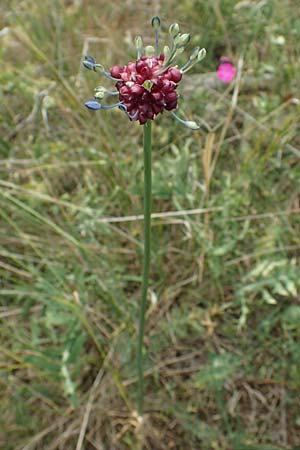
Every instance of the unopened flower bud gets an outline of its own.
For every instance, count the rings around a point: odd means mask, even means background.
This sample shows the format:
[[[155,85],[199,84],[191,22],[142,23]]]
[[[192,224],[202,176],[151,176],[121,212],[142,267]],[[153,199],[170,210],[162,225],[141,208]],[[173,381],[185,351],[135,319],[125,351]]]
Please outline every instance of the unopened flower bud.
[[[161,22],[159,17],[157,16],[156,16],[152,18],[151,23],[152,27],[156,30],[158,30],[160,28]]]
[[[170,55],[170,50],[169,46],[165,45],[167,46],[164,46],[163,52],[165,61],[167,61]]]
[[[206,54],[206,50],[207,49],[203,48],[199,51],[197,59],[198,61],[199,62],[205,58]]]
[[[178,115],[174,113],[176,112],[171,112],[171,113],[176,120],[188,128],[192,130],[196,130],[200,129],[200,127],[196,122],[192,121],[187,121],[177,116]]]
[[[196,122],[192,121],[185,121],[185,126],[193,130],[197,130],[201,128],[200,127]]]
[[[155,50],[153,46],[149,45],[145,47],[145,55],[148,57],[150,57],[154,55],[155,54]]]
[[[93,57],[89,56],[86,56],[83,62],[84,67],[88,69],[89,70],[94,70],[94,67],[96,62]]]
[[[194,60],[198,58],[199,50],[200,52],[200,47],[195,47],[197,48],[194,48],[190,56],[190,60]]]
[[[143,40],[141,36],[136,36],[135,40],[135,44],[137,52],[137,55],[139,59],[143,54],[144,52],[144,49]]]
[[[135,39],[135,44],[136,48],[142,48],[143,46],[143,40],[141,36],[136,36]]]
[[[86,101],[85,106],[89,109],[94,110],[98,110],[102,108],[102,105],[96,101],[92,100],[87,102]]]
[[[105,87],[101,86],[100,86],[96,88],[95,87],[95,92],[96,92],[94,97],[97,99],[103,99],[105,97],[106,93],[106,91],[107,91]]]
[[[176,23],[174,23],[170,25],[169,29],[169,33],[173,38],[179,34],[179,25]]]
[[[191,37],[191,35],[187,33],[186,33],[179,35],[175,37],[174,42],[175,46],[178,48],[182,48],[186,46],[189,42]]]

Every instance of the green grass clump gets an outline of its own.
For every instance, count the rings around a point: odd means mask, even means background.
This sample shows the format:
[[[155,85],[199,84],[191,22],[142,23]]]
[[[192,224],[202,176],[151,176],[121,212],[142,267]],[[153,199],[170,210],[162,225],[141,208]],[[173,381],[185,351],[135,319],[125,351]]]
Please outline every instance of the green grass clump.
[[[82,106],[90,97],[96,78],[81,68],[81,58],[90,53],[105,65],[122,64],[135,57],[133,37],[141,32],[150,43],[151,26],[143,28],[155,13],[145,2],[63,1],[4,1],[0,8],[0,87],[0,278],[1,360],[0,447],[5,450],[106,449],[276,450],[300,448],[300,420],[298,396],[300,385],[300,304],[299,111],[298,91],[300,22],[296,1],[165,1],[159,11],[163,25],[176,21],[193,33],[193,44],[207,48],[207,59],[194,68],[182,91],[182,112],[203,124],[200,132],[193,133],[174,124],[168,115],[161,116],[154,122],[153,177],[154,218],[152,228],[153,246],[150,291],[146,336],[146,419],[142,431],[136,420],[136,331],[141,285],[142,129],[117,111],[93,114]],[[215,80],[219,56],[230,56],[238,68],[240,82],[228,87]]]

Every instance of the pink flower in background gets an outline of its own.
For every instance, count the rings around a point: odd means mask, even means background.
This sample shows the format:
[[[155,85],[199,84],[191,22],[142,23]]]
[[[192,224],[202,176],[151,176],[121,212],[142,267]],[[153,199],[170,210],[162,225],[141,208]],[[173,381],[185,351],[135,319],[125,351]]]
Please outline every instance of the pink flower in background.
[[[225,83],[230,83],[235,76],[236,74],[236,70],[229,58],[225,57],[220,58],[221,63],[218,68],[217,75],[220,80]]]

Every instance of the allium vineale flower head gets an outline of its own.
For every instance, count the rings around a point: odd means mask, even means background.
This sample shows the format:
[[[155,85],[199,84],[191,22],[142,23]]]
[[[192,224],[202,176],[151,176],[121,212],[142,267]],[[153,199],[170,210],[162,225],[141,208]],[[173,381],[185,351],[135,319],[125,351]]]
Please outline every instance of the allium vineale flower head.
[[[135,41],[137,52],[137,60],[122,66],[113,66],[108,73],[101,64],[97,64],[93,57],[89,56],[85,57],[83,64],[85,68],[98,72],[115,82],[116,91],[110,91],[102,86],[95,88],[95,99],[85,103],[86,107],[92,110],[109,109],[117,107],[127,114],[130,120],[137,121],[142,125],[164,111],[171,111],[172,115],[181,123],[191,129],[198,129],[199,127],[195,122],[182,120],[174,112],[178,104],[178,98],[177,87],[186,72],[205,57],[206,53],[205,49],[197,47],[193,49],[186,64],[179,68],[176,62],[180,54],[184,51],[190,40],[190,34],[181,34],[177,22],[169,26],[170,46],[165,46],[162,53],[159,53],[159,43],[160,19],[156,15],[151,22],[155,32],[155,46],[144,46],[142,36],[136,37]],[[109,105],[104,105],[98,101],[110,96],[118,96],[119,102]]]

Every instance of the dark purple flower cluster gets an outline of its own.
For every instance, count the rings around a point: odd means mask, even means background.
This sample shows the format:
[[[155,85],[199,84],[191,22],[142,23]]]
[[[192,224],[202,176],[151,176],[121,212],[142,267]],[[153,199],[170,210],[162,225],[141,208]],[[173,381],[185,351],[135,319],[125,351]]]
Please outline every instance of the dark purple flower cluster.
[[[195,130],[200,128],[195,122],[181,119],[173,110],[177,109],[178,100],[177,87],[184,74],[205,57],[206,51],[197,47],[193,49],[187,62],[180,69],[176,64],[177,57],[184,51],[190,40],[190,33],[181,34],[177,22],[169,26],[170,46],[164,46],[164,51],[160,55],[158,38],[160,27],[160,20],[157,16],[150,21],[155,31],[155,47],[151,46],[144,47],[142,38],[138,36],[135,40],[137,51],[137,60],[129,63],[124,66],[113,66],[109,71],[105,71],[104,67],[98,63],[90,56],[85,57],[83,64],[85,68],[100,73],[114,82],[116,87],[114,91],[108,90],[103,86],[95,87],[95,99],[85,103],[86,107],[92,110],[118,108],[127,114],[130,120],[138,121],[142,125],[154,118],[165,110],[170,111],[173,117],[188,128]],[[118,96],[118,102],[106,105],[97,101],[112,96]]]
[[[154,56],[150,57],[143,56],[135,62],[129,62],[125,67],[113,66],[110,70],[112,77],[122,80],[116,83],[116,87],[119,92],[119,99],[124,105],[132,120],[139,120],[140,124],[145,124],[148,119],[153,120],[155,116],[160,113],[165,109],[170,111],[176,108],[178,97],[176,91],[177,85],[180,81],[182,77],[181,71],[176,67],[171,67],[162,73],[158,73],[162,66],[165,58],[163,54],[158,57]]]

